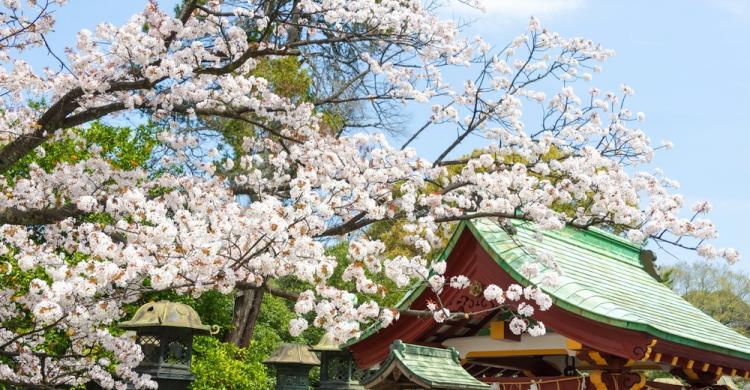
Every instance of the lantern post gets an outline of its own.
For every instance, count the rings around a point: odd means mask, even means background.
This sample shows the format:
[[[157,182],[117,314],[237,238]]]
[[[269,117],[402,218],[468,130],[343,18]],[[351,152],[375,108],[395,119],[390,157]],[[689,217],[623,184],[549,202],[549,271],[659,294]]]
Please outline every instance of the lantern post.
[[[136,342],[141,346],[144,358],[136,369],[137,373],[150,375],[158,384],[160,390],[186,390],[195,379],[190,370],[193,336],[211,334],[211,327],[203,324],[194,309],[187,305],[180,303],[164,301],[146,303],[137,310],[132,319],[121,323],[120,328],[136,331]]]
[[[315,354],[311,352],[307,346],[298,344],[281,344],[264,363],[276,368],[276,390],[308,390],[309,382],[309,372],[312,367],[320,364],[320,362]]]
[[[312,347],[312,350],[320,353],[321,368],[320,377],[320,390],[365,390],[364,386],[360,385],[359,381],[365,373],[357,367],[349,351],[341,349],[330,334],[326,333],[316,345]]]

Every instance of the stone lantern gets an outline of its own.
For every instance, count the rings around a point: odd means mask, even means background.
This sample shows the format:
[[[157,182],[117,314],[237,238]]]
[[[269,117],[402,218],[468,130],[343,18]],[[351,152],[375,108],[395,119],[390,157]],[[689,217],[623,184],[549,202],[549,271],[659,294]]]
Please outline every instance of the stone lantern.
[[[276,371],[276,390],[307,390],[309,385],[309,372],[312,367],[320,364],[319,360],[315,354],[311,352],[307,346],[298,344],[281,344],[264,363],[275,367]]]
[[[211,334],[211,326],[203,325],[197,313],[190,306],[180,303],[165,301],[145,303],[138,309],[131,320],[120,323],[121,328],[136,331],[136,342],[140,345],[145,358],[135,370],[140,373],[150,375],[158,384],[160,390],[175,390],[186,389],[195,380],[190,370],[193,335]]]
[[[366,389],[358,382],[363,376],[364,372],[357,367],[349,352],[341,349],[330,334],[326,333],[316,345],[312,347],[313,351],[320,352],[321,367],[320,378],[320,390],[345,390]]]

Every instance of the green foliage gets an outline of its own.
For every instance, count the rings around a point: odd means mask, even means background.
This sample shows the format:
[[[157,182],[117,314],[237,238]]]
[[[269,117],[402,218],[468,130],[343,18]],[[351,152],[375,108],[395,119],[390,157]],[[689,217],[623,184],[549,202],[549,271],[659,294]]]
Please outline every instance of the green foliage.
[[[277,94],[291,99],[306,100],[309,98],[309,90],[312,83],[312,79],[308,73],[302,67],[298,58],[293,56],[280,57],[282,58],[271,59],[265,58],[259,62],[252,74],[268,80],[272,90]]]
[[[5,177],[11,178],[28,175],[29,167],[33,162],[46,171],[50,171],[59,163],[74,163],[91,158],[95,154],[91,151],[99,147],[102,156],[116,168],[127,170],[145,166],[151,155],[152,150],[157,143],[156,136],[156,127],[152,124],[142,125],[135,128],[110,126],[100,122],[92,122],[88,127],[71,129],[68,130],[69,136],[64,137],[44,143],[41,147],[44,151],[37,150],[27,155],[9,170]]]
[[[728,289],[722,289],[715,291],[704,291],[696,290],[690,291],[683,296],[689,302],[711,316],[718,321],[727,326],[746,336],[750,336],[750,305]]]
[[[725,265],[718,265],[706,262],[698,262],[690,264],[683,262],[661,270],[662,277],[667,274],[670,287],[680,294],[689,302],[714,318],[718,321],[746,336],[750,336],[750,277],[743,273],[733,271]]]
[[[304,339],[296,339],[289,334],[288,327],[289,323],[295,316],[290,307],[291,303],[282,298],[275,297],[269,294],[264,295],[258,320],[256,324],[256,331],[253,338],[260,337],[258,330],[267,329],[278,337],[279,342],[304,342]]]
[[[207,336],[195,338],[192,370],[197,380],[192,385],[193,390],[212,389],[271,389],[273,382],[262,362],[275,347],[275,339],[273,334],[267,334],[267,330],[259,328],[259,333],[266,337],[254,338],[249,348],[241,348],[229,343],[224,343],[213,337]]]
[[[329,133],[334,134],[341,132],[344,128],[346,121],[346,116],[340,113],[332,111],[326,111],[322,113],[322,121],[321,126],[324,131],[328,131]]]
[[[717,263],[701,261],[691,263],[681,262],[669,267],[664,267],[661,274],[669,273],[672,284],[674,290],[683,295],[692,290],[709,291],[715,291],[723,289],[728,289],[743,300],[750,301],[750,277],[745,273],[734,271],[725,263]]]
[[[179,302],[190,306],[195,309],[204,324],[215,325],[220,328],[219,334],[215,335],[221,338],[231,324],[233,304],[233,296],[222,294],[220,292],[212,290],[206,292],[196,298],[189,295],[182,295],[170,290],[148,293],[143,296],[140,300],[131,304],[124,306],[125,314],[124,318],[130,318],[140,306],[148,302],[164,300],[175,302]]]
[[[273,387],[275,375],[272,369],[262,363],[281,343],[288,342],[307,344],[315,343],[320,336],[311,332],[304,337],[294,338],[288,333],[288,323],[295,316],[290,309],[290,303],[280,298],[265,294],[250,346],[246,348],[240,348],[233,344],[221,342],[219,336],[203,336],[195,339],[192,369],[196,379],[192,389],[269,389]],[[228,326],[231,320],[231,297],[227,296],[192,299],[192,298],[171,297],[191,305],[201,317],[204,323],[214,324],[207,319],[216,318]],[[311,380],[316,382],[317,372],[313,372]]]
[[[663,269],[657,268],[657,271],[659,275],[660,280],[661,279],[663,284],[671,289],[674,287],[674,269],[672,268],[667,268]]]

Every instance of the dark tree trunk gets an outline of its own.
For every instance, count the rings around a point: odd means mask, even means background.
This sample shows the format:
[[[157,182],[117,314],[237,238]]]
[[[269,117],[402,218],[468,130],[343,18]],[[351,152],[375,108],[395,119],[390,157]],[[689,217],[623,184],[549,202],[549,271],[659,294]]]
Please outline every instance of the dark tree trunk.
[[[264,292],[263,288],[255,288],[251,289],[241,290],[236,294],[232,322],[232,327],[225,337],[225,342],[232,343],[241,347],[248,347],[252,338],[254,327],[259,315]]]

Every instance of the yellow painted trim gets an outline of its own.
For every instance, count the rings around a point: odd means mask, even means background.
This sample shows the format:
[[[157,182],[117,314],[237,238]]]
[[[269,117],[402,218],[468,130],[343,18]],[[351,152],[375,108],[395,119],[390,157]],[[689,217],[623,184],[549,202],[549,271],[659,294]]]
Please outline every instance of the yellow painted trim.
[[[581,343],[571,339],[566,339],[566,349],[573,350],[578,350],[582,349],[582,345]]]
[[[716,371],[716,375],[719,376],[721,376],[723,371],[723,367],[718,367]]]
[[[602,379],[602,371],[595,370],[590,372],[589,378],[593,385],[595,386],[596,390],[607,390],[607,388]]]
[[[588,354],[591,359],[598,365],[602,366],[606,366],[607,365],[607,361],[603,358],[599,352],[595,351],[588,351]]]
[[[745,373],[743,377],[744,379],[748,379],[750,376],[750,372],[746,371],[745,372]]]
[[[634,360],[628,359],[629,360],[625,363],[625,367],[631,367],[635,362]]]
[[[632,386],[631,387],[630,389],[633,390],[639,390],[643,388],[646,384],[646,379],[645,375],[639,373],[640,381]]]
[[[490,336],[491,338],[496,340],[500,340],[505,338],[504,331],[505,326],[504,325],[504,321],[491,321],[490,324]]]
[[[730,373],[730,376],[734,377],[735,376],[736,376],[737,371],[736,369],[732,369]]]
[[[652,351],[652,348],[655,346],[658,341],[657,339],[652,339],[651,343],[648,345],[645,353],[643,359],[642,357],[642,361],[648,360],[649,357]]]
[[[699,378],[697,374],[692,370],[692,363],[691,366],[690,368],[685,368],[684,371],[687,375],[689,379],[694,380],[698,380]],[[692,362],[692,360],[690,361]]]
[[[674,356],[671,361],[670,364],[672,366],[676,366],[679,360],[679,358],[678,356]]]
[[[709,367],[709,363],[704,363],[701,369],[701,371],[706,372],[707,372],[707,371]]]
[[[694,361],[693,360],[689,360],[686,366],[686,369],[692,370],[694,363]]]
[[[654,358],[655,363],[656,362],[660,362],[662,357],[662,354],[661,353],[657,353]]]
[[[567,353],[566,349],[529,349],[527,350],[512,350],[490,351],[473,351],[467,353],[466,358],[479,357],[496,357],[519,356],[542,355],[566,355]]]

